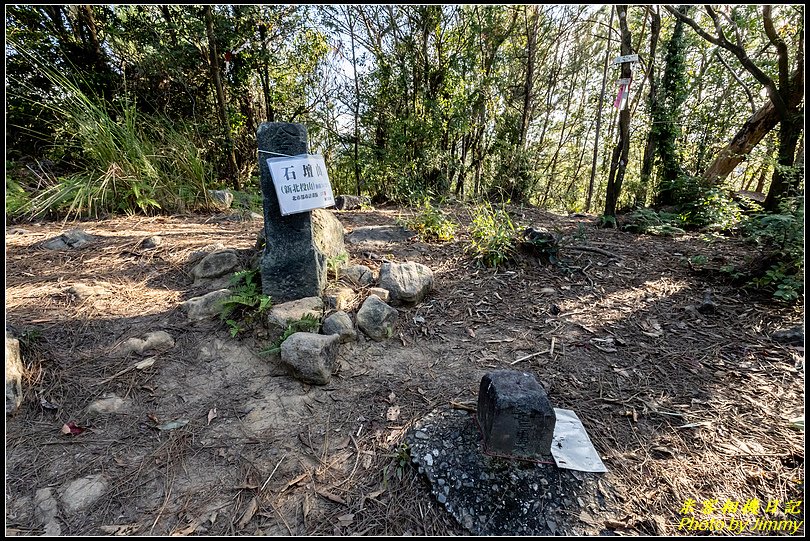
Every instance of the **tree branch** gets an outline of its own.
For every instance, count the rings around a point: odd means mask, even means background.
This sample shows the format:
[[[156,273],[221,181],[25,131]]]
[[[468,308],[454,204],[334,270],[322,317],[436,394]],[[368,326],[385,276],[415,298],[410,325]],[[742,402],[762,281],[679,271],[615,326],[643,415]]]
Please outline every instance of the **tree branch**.
[[[746,94],[752,111],[752,114],[756,114],[757,110],[752,93],[745,83],[743,82],[741,78],[731,67],[725,60],[721,55],[719,50],[715,50],[715,54],[720,62],[729,72],[742,88]]]
[[[745,69],[755,77],[769,92],[769,96],[781,118],[786,118],[788,113],[787,105],[773,80],[766,74],[749,58],[744,49],[728,41],[719,27],[719,20],[716,13],[708,6],[705,8],[714,22],[720,37],[709,34],[700,27],[695,20],[681,13],[669,5],[664,5],[665,9],[691,27],[702,37],[712,43],[732,52],[738,59]]]
[[[783,90],[787,90],[789,78],[789,71],[787,46],[784,40],[779,36],[774,27],[772,16],[772,7],[766,4],[763,8],[763,23],[765,32],[769,40],[776,48],[778,56],[779,88]]]

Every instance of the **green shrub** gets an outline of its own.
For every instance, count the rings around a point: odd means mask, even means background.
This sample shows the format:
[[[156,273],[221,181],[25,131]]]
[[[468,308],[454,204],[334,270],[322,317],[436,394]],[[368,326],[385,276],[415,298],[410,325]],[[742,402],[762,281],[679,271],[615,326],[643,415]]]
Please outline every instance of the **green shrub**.
[[[627,223],[621,228],[625,231],[642,234],[648,234],[662,236],[673,236],[686,233],[679,227],[682,223],[680,217],[676,214],[659,211],[649,208],[643,208],[633,211],[625,216]]]
[[[14,218],[19,217],[27,213],[30,207],[30,198],[27,192],[7,174],[6,179],[6,212],[9,217]]]
[[[418,233],[423,240],[430,241],[450,241],[454,239],[456,230],[458,225],[444,214],[440,209],[433,206],[428,199],[424,199],[418,208],[418,212],[403,223],[404,226]]]
[[[779,213],[773,214],[763,213],[752,216],[743,227],[744,234],[753,240],[764,251],[766,264],[764,272],[751,278],[749,284],[770,290],[775,298],[785,301],[793,301],[799,299],[803,291],[804,273],[804,203],[800,196],[783,200],[780,204]]]
[[[514,259],[516,252],[516,243],[515,238],[516,228],[510,216],[504,209],[494,210],[488,202],[471,209],[472,218],[470,229],[471,242],[467,249],[476,261],[488,267],[496,267]]]

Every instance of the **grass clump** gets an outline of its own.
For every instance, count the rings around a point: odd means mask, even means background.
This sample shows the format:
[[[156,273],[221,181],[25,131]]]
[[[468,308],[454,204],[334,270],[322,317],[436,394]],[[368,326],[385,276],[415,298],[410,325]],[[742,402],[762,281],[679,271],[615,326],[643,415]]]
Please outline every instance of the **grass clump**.
[[[113,106],[100,97],[84,92],[78,83],[53,68],[34,54],[28,52],[31,64],[55,88],[54,97],[29,98],[38,94],[31,89],[21,93],[24,98],[56,119],[55,130],[60,144],[51,151],[54,156],[59,156],[72,171],[29,194],[29,204],[23,208],[32,218],[45,215],[86,216],[98,217],[107,213],[145,213],[179,210],[205,203],[206,189],[213,181],[213,170],[193,140],[192,129],[174,124],[169,119],[140,114],[133,104],[126,101]],[[27,89],[26,81],[13,81],[12,88]]]
[[[418,207],[418,212],[412,217],[404,222],[404,226],[418,233],[421,238],[426,241],[438,241],[442,242],[451,241],[455,238],[455,233],[459,225],[449,218],[438,208],[433,206],[428,199],[424,199]]]
[[[264,355],[280,353],[282,343],[293,334],[299,332],[317,332],[320,326],[320,319],[310,314],[305,314],[301,319],[293,321],[288,324],[283,334],[273,342],[269,348],[259,353]]]
[[[515,226],[509,214],[503,209],[493,209],[489,202],[473,208],[471,212],[472,219],[470,229],[471,242],[467,249],[472,255],[473,259],[487,267],[496,267],[514,259],[516,253]]]

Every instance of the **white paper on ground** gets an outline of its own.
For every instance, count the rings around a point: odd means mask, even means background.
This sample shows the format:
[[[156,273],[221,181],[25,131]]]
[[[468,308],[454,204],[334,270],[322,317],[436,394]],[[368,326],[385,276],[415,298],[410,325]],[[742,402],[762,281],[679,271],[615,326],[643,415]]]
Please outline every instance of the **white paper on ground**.
[[[580,420],[574,411],[560,408],[554,408],[556,416],[556,423],[553,438],[551,453],[558,467],[578,471],[599,473],[607,471],[598,454],[592,444]]]

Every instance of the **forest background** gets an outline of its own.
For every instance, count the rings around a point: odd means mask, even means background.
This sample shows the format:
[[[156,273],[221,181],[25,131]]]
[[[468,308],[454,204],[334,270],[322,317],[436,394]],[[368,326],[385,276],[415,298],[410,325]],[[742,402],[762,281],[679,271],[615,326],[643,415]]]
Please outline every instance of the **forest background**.
[[[803,288],[804,96],[803,5],[654,6],[468,5],[338,6],[6,5],[6,219],[188,211],[208,206],[209,189],[229,187],[244,206],[260,207],[255,132],[262,121],[300,122],[308,126],[310,150],[324,155],[335,193],[367,194],[373,202],[420,206],[426,215],[442,221],[438,208],[452,200],[473,204],[529,204],[560,211],[597,213],[601,225],[665,234],[689,228],[711,228],[774,244],[774,255],[747,276],[785,300],[799,299]],[[628,99],[616,99],[620,79],[630,79]],[[613,64],[616,56],[638,54],[637,63]]]

